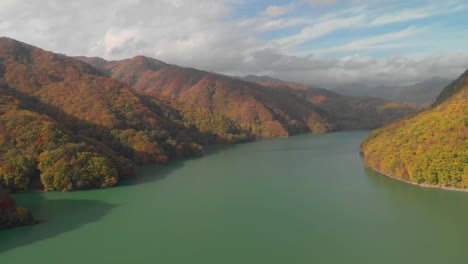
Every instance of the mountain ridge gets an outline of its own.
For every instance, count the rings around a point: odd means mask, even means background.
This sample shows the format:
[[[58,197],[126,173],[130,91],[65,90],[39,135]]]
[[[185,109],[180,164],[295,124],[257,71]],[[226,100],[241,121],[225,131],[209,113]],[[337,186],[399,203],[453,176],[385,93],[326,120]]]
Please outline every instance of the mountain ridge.
[[[375,86],[367,86],[363,84],[351,84],[338,87],[332,90],[345,95],[354,96],[369,96],[402,103],[412,104],[421,107],[426,107],[431,105],[442,90],[446,86],[451,82],[450,80],[438,77],[434,77],[409,85],[388,85],[390,84]]]
[[[426,187],[434,187],[455,190],[467,190],[468,185],[468,77],[467,71],[451,84],[444,88],[437,100],[432,106],[412,116],[394,122],[372,132],[360,147],[364,157],[364,161],[368,167],[390,177]]]
[[[130,88],[121,82],[107,77],[98,69],[88,64],[67,56],[52,53],[12,39],[0,38],[0,88],[2,92],[0,100],[2,131],[0,143],[0,179],[7,188],[16,189],[28,189],[33,179],[40,178],[41,186],[46,190],[71,190],[109,187],[115,185],[120,178],[133,177],[133,167],[135,163],[166,163],[170,160],[191,156],[201,151],[202,147],[196,142],[204,136],[195,127],[185,124],[178,111],[163,103],[155,101],[149,102],[144,100]]]
[[[353,98],[342,96],[328,90],[302,86],[302,90],[309,90],[319,93],[325,97],[330,96],[341,99],[333,102],[339,106],[348,100],[346,110],[353,112],[355,108],[350,105],[354,103],[367,103],[366,111],[361,111],[352,118],[358,121],[353,124],[344,122],[335,123],[336,116],[343,117],[333,107],[331,103],[326,107],[308,100],[304,95],[300,95],[293,86],[300,86],[300,84],[287,83],[280,80],[268,77],[269,82],[246,81],[238,78],[215,74],[190,68],[185,68],[168,64],[156,69],[148,69],[135,62],[137,57],[130,59],[118,61],[110,61],[106,64],[94,64],[112,77],[131,85],[136,91],[145,95],[160,97],[208,110],[208,112],[216,112],[236,123],[243,129],[248,131],[257,136],[279,136],[292,135],[303,132],[323,132],[344,129],[374,128],[383,124],[368,116],[365,122],[360,119],[359,115],[368,111],[374,113],[375,119],[379,116],[377,108],[369,105],[374,104],[379,104],[383,105],[389,103],[383,100],[364,98],[360,98],[358,102]],[[229,106],[215,107],[219,104],[231,100],[237,103],[240,108],[260,110],[264,111],[259,125],[267,123],[276,122],[276,131],[271,130],[266,133],[262,133],[262,129],[255,128],[254,120],[245,118],[243,114],[235,113],[235,109],[229,110]],[[399,105],[408,111],[396,112],[386,122],[414,111],[412,107]],[[78,57],[86,62],[93,64],[94,60],[88,58]],[[222,94],[220,98],[212,97],[210,93],[217,94]],[[278,84],[284,84],[284,89],[277,89]],[[254,75],[252,79],[259,80]],[[297,108],[291,109],[292,104]],[[344,116],[350,114],[342,112]],[[289,102],[286,106],[283,101]],[[235,94],[237,90],[241,94]]]
[[[203,145],[214,143],[232,143],[252,140],[258,137],[288,136],[308,132],[320,133],[349,128],[364,128],[381,126],[380,117],[385,116],[392,120],[415,110],[399,104],[396,111],[385,112],[388,102],[365,100],[355,107],[350,99],[322,89],[315,89],[283,84],[260,84],[189,68],[184,68],[140,55],[126,60],[109,62],[99,58],[79,58],[95,64],[100,68],[74,58],[44,50],[9,38],[0,38],[0,179],[2,186],[14,190],[23,190],[33,187],[51,191],[66,191],[110,187],[118,183],[120,179],[134,177],[134,165],[152,163],[164,164],[172,160],[198,155],[203,152]],[[369,117],[359,117],[365,111],[372,113]]]

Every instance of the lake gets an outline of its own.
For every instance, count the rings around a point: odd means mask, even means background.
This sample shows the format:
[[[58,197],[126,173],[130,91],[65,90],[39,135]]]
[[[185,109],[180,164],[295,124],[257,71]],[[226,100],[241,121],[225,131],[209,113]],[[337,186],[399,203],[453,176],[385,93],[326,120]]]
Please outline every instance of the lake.
[[[111,189],[69,193],[28,193],[15,195],[19,204],[30,208],[37,219],[44,220],[42,224],[0,231],[0,264],[42,263],[53,264],[113,263],[212,264],[232,264],[387,263],[466,263],[468,256],[468,193],[463,193],[421,188],[393,180],[365,169],[359,154],[359,145],[369,132],[343,132],[320,135],[306,135],[214,148],[201,158],[172,163],[167,166],[147,166],[139,168],[139,179]]]

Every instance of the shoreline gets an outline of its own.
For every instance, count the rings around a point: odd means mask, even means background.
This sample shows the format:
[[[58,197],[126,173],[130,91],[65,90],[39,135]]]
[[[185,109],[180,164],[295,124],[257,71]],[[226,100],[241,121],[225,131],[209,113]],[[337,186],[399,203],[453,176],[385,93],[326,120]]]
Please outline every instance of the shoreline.
[[[383,173],[378,170],[377,170],[372,167],[367,165],[363,159],[364,163],[365,167],[366,167],[381,175],[385,177],[405,183],[424,188],[429,189],[437,189],[449,191],[463,192],[468,193],[468,188],[444,187],[446,186],[435,185],[424,183],[417,183],[413,182],[403,179],[397,178],[393,176]]]
[[[284,139],[296,137],[300,136],[313,135],[323,135],[337,133],[369,132],[373,130],[365,129],[344,129],[342,130],[333,130],[326,132],[318,132],[316,133],[309,131],[299,133],[283,136],[261,137],[261,136],[252,138],[252,140],[243,141],[228,143],[210,143],[203,145],[204,149],[203,151],[190,157],[188,157],[181,159],[174,159],[165,164],[153,163],[148,163],[137,165],[135,167],[148,166],[153,166],[157,165],[164,166],[170,165],[171,163],[179,161],[183,161],[202,158],[204,156],[212,154],[211,152],[215,152],[219,149],[227,148],[238,145],[260,142],[279,139]],[[17,190],[9,193],[13,195],[27,193],[36,193],[59,192],[64,192],[56,190],[52,191],[46,191],[43,189],[35,187],[37,188],[28,188],[24,190]],[[121,180],[134,180],[138,178],[138,174],[133,178],[125,179],[121,179],[113,186],[106,188],[97,188],[85,189],[66,191],[67,192],[83,192],[95,190],[112,189],[110,188],[118,187]]]

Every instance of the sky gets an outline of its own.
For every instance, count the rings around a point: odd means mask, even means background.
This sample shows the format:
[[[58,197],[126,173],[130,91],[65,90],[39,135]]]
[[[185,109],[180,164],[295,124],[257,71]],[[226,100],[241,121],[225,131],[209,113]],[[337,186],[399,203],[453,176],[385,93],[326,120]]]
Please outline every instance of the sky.
[[[468,0],[410,0],[272,0],[79,0],[0,0],[0,35],[16,39],[48,50],[73,56],[96,56],[111,60],[117,60],[142,55],[162,60],[168,63],[231,75],[242,76],[250,74],[268,75],[286,80],[329,87],[353,84],[377,85],[382,84],[409,84],[435,77],[454,79],[468,68]]]

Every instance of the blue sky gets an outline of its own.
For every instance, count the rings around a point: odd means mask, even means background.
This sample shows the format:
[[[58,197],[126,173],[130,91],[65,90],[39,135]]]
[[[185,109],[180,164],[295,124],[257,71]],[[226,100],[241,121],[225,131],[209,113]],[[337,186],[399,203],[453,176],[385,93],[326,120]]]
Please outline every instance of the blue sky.
[[[45,49],[70,55],[98,56],[111,60],[115,60],[144,55],[175,64],[237,76],[250,74],[267,75],[287,80],[329,87],[350,84],[409,84],[433,77],[455,78],[468,68],[468,2],[464,0],[430,0],[426,1],[378,0],[291,0],[287,1],[243,0],[64,0],[1,0],[0,5],[0,35],[10,37]]]
[[[286,53],[305,55],[312,53],[329,56],[344,56],[357,53],[377,57],[385,57],[393,54],[415,56],[445,52],[464,52],[468,42],[468,3],[463,1],[335,1],[267,1],[243,1],[233,2],[233,19],[241,21],[259,38],[269,41],[271,46],[283,49]]]

